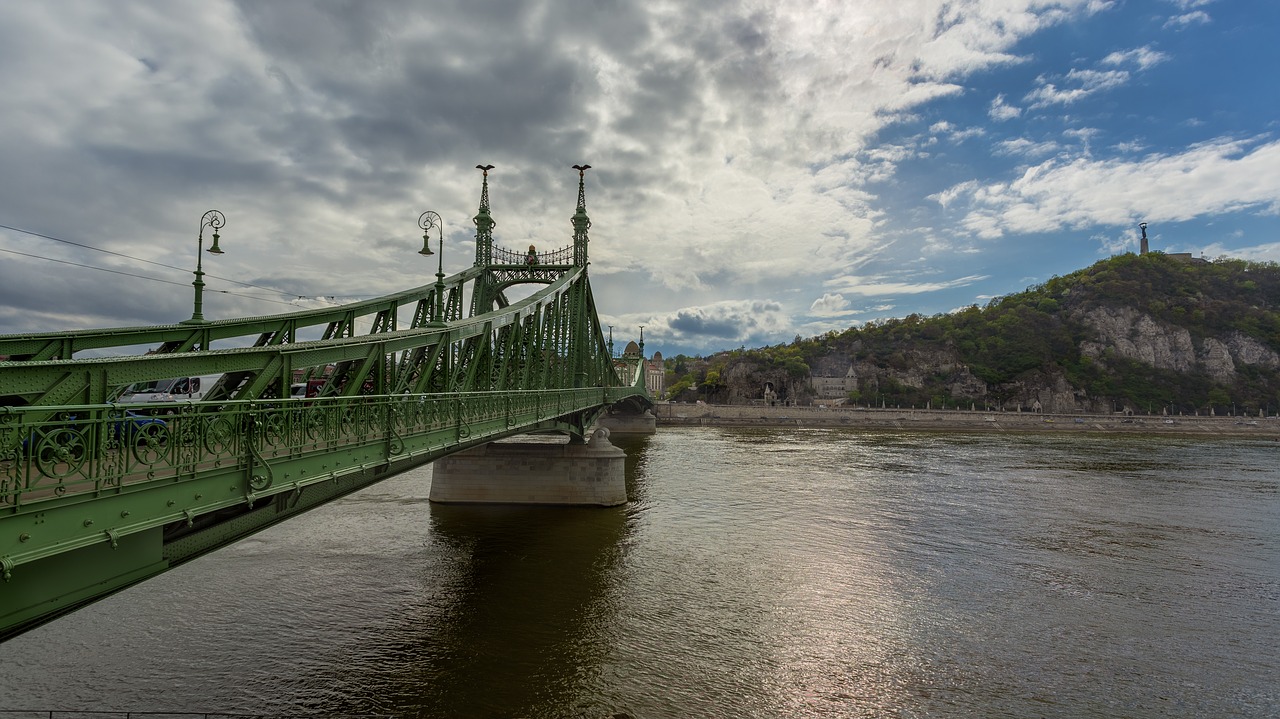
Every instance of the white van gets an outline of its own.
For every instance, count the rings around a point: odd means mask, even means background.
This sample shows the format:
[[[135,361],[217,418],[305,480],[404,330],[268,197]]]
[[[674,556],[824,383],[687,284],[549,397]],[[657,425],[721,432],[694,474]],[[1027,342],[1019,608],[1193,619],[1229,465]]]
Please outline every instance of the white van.
[[[169,402],[182,401],[199,401],[212,389],[223,376],[219,374],[198,376],[180,377],[148,382],[137,383],[128,388],[119,398],[118,402],[127,403]]]

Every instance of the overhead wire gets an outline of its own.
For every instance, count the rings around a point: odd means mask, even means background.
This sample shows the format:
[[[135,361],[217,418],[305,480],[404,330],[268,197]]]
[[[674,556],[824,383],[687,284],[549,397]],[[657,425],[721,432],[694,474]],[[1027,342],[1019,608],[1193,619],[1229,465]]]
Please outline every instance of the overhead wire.
[[[0,223],[0,228],[53,241],[182,272],[191,272],[188,269],[64,239],[54,236]],[[1,251],[28,257],[131,277],[181,286],[189,284],[170,280],[78,263],[4,248],[0,248]],[[316,299],[323,299],[331,301],[369,299],[372,295],[345,296],[319,295],[312,297],[223,277],[205,271],[204,276],[247,287],[256,288],[286,296],[294,296],[297,300]],[[290,302],[232,292],[225,290],[206,289],[207,291],[291,306],[297,306]]]
[[[26,253],[6,248],[0,248],[0,252],[5,252],[21,256],[90,269],[112,273],[135,278],[148,280],[180,286],[184,286],[188,283],[182,283],[174,281],[105,268],[88,265],[64,260]]]
[[[116,274],[129,277],[185,287],[189,284],[160,278],[79,263],[22,252],[6,248],[0,248],[0,252],[5,252],[18,255],[83,268]],[[294,306],[291,302],[223,290],[212,289],[207,292],[224,294],[290,306]]]
[[[53,241],[120,257],[135,261],[158,266],[183,272],[191,272],[188,269],[125,254],[32,231],[21,228],[0,224],[0,228]],[[223,281],[276,293],[287,296],[292,295],[297,296],[297,293],[283,291],[276,288],[267,287],[219,276],[205,272],[205,276]],[[53,259],[32,255],[28,256],[40,259]]]

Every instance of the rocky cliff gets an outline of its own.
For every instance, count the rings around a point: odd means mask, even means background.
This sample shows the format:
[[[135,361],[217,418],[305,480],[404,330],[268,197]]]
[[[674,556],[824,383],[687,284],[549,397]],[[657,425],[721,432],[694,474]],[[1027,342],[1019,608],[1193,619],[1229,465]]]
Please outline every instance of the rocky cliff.
[[[1154,254],[1121,256],[976,308],[928,318],[916,316],[882,322],[776,347],[730,353],[706,359],[701,367],[718,369],[719,382],[701,389],[706,400],[737,404],[762,401],[769,387],[783,400],[800,404],[847,402],[861,405],[990,407],[1061,412],[1122,410],[1178,412],[1277,411],[1280,397],[1280,266],[1237,261],[1191,262]]]

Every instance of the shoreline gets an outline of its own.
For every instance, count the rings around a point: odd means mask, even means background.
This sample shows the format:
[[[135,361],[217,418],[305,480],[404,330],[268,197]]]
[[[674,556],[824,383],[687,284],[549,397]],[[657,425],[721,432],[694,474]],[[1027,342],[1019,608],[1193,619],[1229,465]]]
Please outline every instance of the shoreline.
[[[653,410],[659,426],[776,427],[840,427],[877,430],[920,431],[1145,434],[1149,435],[1246,437],[1280,442],[1280,419],[1242,416],[1188,416],[1068,414],[959,410],[795,407],[669,404],[657,404]]]

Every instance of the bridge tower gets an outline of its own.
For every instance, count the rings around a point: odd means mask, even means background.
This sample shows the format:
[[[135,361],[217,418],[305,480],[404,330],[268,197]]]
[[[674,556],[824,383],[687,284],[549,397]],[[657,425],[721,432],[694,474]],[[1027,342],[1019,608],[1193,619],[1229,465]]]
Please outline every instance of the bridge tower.
[[[634,422],[622,428],[618,422],[602,423],[587,442],[586,432],[571,435],[568,445],[540,442],[486,443],[434,461],[430,498],[432,502],[617,505],[626,502],[624,467],[625,453],[608,441],[610,431],[653,433],[652,413],[649,426],[637,429]],[[492,229],[497,225],[490,214],[487,175],[492,166],[477,165],[484,172],[479,210],[476,215],[476,268],[485,271],[473,286],[473,315],[499,310],[506,300],[502,293],[506,286],[523,282],[547,282],[560,273],[578,269],[586,276],[590,221],[585,204],[585,172],[591,165],[573,165],[579,174],[577,205],[571,219],[574,240],[570,249],[539,254],[531,246],[527,255],[516,257],[508,250],[494,247]],[[559,360],[568,367],[571,386],[585,389],[592,385],[593,356],[604,350],[606,361],[611,361],[611,351],[595,345],[594,306],[588,282],[579,282],[568,291],[567,313],[548,316],[546,325],[557,339],[553,343]]]
[[[473,220],[476,227],[476,247],[475,266],[484,267],[493,264],[493,238],[492,231],[497,223],[491,216],[488,186],[488,171],[494,169],[494,165],[477,165],[476,169],[481,169],[483,174],[481,195],[479,209]]]
[[[576,211],[571,220],[574,228],[573,260],[574,266],[586,266],[588,261],[588,230],[592,224],[586,212],[584,180],[585,171],[592,166],[585,165],[574,165],[573,169],[579,170],[579,181]]]

